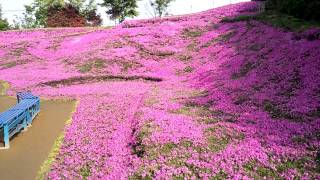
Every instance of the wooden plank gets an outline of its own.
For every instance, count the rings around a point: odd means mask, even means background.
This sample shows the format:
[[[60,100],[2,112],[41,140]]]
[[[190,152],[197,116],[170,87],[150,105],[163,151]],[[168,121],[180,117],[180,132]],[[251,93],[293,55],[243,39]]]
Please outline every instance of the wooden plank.
[[[25,99],[27,100],[23,100],[19,103],[10,109],[18,110],[19,109],[23,109],[21,110],[27,109],[33,106],[35,106],[38,101],[39,100],[31,99]]]
[[[14,110],[10,109],[5,112],[0,114],[0,124],[4,125],[5,124],[6,124],[11,120],[23,112],[23,110],[18,110],[20,109]]]

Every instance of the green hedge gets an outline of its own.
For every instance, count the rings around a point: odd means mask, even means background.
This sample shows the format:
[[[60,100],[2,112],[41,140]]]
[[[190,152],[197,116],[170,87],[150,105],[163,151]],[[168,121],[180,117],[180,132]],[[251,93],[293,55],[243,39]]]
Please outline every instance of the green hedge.
[[[320,0],[267,0],[267,4],[266,5],[267,9],[271,9],[276,10],[282,13],[288,14],[296,17],[308,20],[311,20],[320,21]]]

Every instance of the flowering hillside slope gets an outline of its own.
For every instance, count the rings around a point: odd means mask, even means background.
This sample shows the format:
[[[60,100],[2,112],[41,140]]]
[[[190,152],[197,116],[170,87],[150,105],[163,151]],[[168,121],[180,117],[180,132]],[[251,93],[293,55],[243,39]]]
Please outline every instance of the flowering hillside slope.
[[[38,30],[23,32],[5,32],[0,34],[0,79],[10,82],[12,86],[9,93],[13,94],[17,91],[30,90],[43,97],[56,98],[75,98],[80,101],[71,124],[65,130],[65,139],[59,152],[47,175],[49,179],[76,179],[80,178],[99,179],[184,179],[251,179],[270,178],[274,179],[313,178],[320,178],[319,150],[320,146],[320,75],[320,39],[318,30],[309,30],[301,33],[285,31],[255,20],[246,20],[222,21],[226,17],[237,19],[240,15],[254,16],[258,9],[258,3],[251,2],[232,5],[186,16],[126,22],[112,29],[84,29]]]

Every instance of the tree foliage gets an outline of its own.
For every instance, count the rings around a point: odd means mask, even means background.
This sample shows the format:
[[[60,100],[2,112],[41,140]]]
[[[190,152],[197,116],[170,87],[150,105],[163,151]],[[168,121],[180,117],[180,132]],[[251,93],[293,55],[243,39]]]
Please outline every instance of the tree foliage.
[[[47,26],[50,27],[84,27],[86,24],[85,18],[81,15],[80,16],[79,10],[72,5],[70,4],[66,4],[62,7],[58,6],[52,6],[48,9],[48,13]]]
[[[100,15],[98,14],[97,13],[97,3],[96,5],[95,0],[90,0],[88,4],[81,10],[82,13],[86,18],[88,25],[95,26],[100,26],[102,23],[102,19]]]
[[[48,21],[49,12],[50,8],[52,13],[52,9],[56,10],[60,9],[61,10],[66,10],[60,12],[65,12],[70,13],[70,7],[71,7],[88,21],[92,20],[92,19],[96,22],[95,25],[100,25],[102,21],[100,15],[96,14],[97,9],[97,5],[94,0],[90,0],[89,3],[86,3],[86,0],[34,0],[34,2],[30,5],[26,5],[25,7],[25,11],[24,16],[22,19],[22,27],[26,28],[43,27],[47,27],[48,25],[47,23]]]
[[[138,13],[136,9],[138,7],[137,4],[137,0],[104,0],[103,3],[100,4],[108,9],[107,10],[106,13],[111,16],[109,17],[114,20],[119,20],[117,21],[122,22],[124,21],[126,17],[134,17],[138,15]]]
[[[313,20],[320,21],[320,0],[268,0],[267,3],[267,8],[269,9],[276,10],[279,12],[288,14],[296,17],[301,18],[308,20]]]
[[[166,14],[168,13],[167,10],[171,2],[175,1],[173,0],[150,0],[150,4],[153,9],[155,16],[161,17]]]
[[[6,18],[5,20],[2,16],[2,7],[0,4],[0,31],[8,30],[10,27],[9,23],[8,22]]]

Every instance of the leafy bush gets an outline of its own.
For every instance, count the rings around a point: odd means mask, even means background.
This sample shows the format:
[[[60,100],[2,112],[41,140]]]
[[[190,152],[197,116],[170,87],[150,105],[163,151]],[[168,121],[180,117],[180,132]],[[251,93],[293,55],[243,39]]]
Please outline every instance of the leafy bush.
[[[4,20],[0,19],[0,31],[4,31],[9,29],[10,28],[9,24],[5,18]]]
[[[50,27],[84,27],[86,24],[85,17],[82,16],[77,8],[72,6],[71,4],[67,4],[64,6],[52,6],[48,8],[47,26]]]

